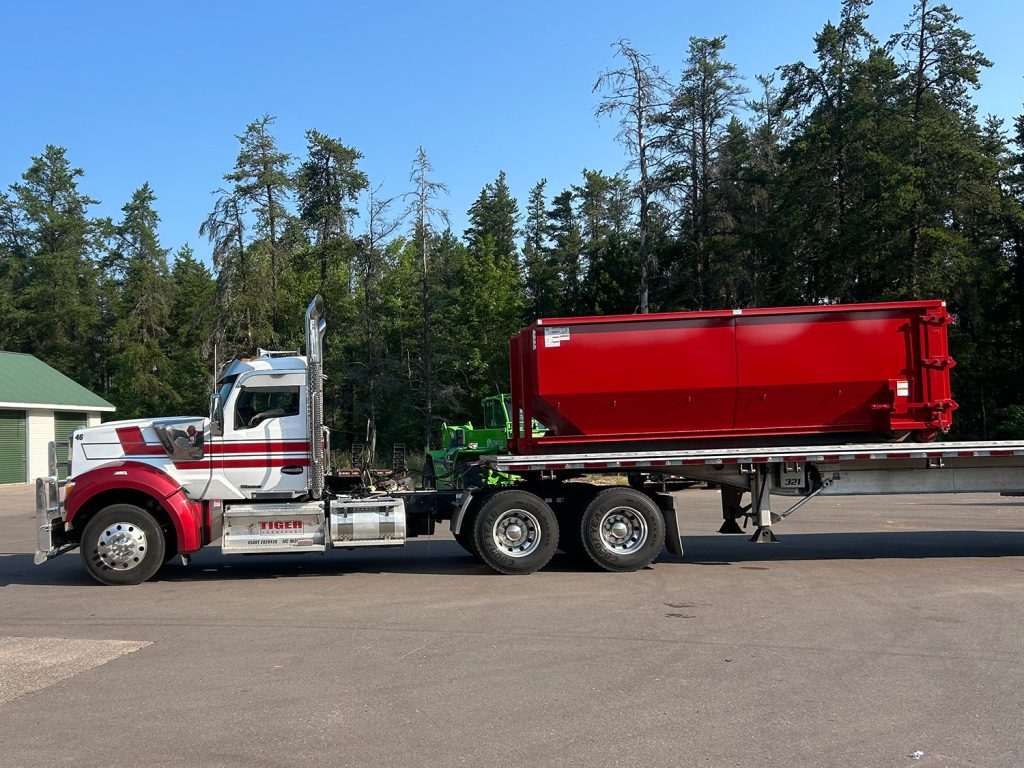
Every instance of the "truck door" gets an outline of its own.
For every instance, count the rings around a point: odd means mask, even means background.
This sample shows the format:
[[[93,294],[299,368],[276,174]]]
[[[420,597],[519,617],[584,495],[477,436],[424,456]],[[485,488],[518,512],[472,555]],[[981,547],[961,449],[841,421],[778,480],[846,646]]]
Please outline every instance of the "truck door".
[[[213,473],[222,477],[233,498],[294,498],[306,492],[309,467],[309,445],[306,424],[305,379],[301,373],[276,373],[257,371],[239,376],[224,406],[224,433],[214,444]]]

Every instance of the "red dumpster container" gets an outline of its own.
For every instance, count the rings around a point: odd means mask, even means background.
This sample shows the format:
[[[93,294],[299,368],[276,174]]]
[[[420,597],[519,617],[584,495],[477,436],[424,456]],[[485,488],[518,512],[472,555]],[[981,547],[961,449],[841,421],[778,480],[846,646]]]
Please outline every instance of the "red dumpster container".
[[[510,449],[516,453],[600,450],[615,442],[641,448],[649,441],[690,443],[698,441],[778,438],[793,435],[826,435],[833,440],[856,434],[863,440],[898,439],[910,434],[925,441],[949,429],[956,404],[951,398],[949,372],[955,362],[948,356],[947,329],[950,319],[944,301],[795,307],[538,320],[509,341],[514,413],[521,409],[526,425],[536,418],[550,430],[541,438],[523,434],[515,418]]]

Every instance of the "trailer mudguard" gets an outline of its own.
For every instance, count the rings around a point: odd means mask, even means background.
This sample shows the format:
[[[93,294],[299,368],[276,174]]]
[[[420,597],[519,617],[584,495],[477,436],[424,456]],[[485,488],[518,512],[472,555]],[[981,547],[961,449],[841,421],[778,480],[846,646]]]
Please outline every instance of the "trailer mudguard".
[[[64,505],[66,522],[73,522],[74,518],[89,501],[100,494],[121,489],[141,492],[155,499],[169,516],[175,528],[179,553],[195,552],[201,548],[201,505],[189,500],[180,485],[170,476],[151,465],[132,461],[116,461],[86,472],[72,479],[73,484],[69,483]]]

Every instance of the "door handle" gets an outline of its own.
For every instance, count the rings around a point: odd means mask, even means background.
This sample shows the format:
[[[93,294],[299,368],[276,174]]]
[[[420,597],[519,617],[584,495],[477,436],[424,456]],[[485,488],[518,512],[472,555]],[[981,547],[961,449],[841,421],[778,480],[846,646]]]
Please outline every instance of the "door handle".
[[[304,473],[304,467],[297,465],[287,465],[281,468],[282,474],[293,475],[298,475]]]

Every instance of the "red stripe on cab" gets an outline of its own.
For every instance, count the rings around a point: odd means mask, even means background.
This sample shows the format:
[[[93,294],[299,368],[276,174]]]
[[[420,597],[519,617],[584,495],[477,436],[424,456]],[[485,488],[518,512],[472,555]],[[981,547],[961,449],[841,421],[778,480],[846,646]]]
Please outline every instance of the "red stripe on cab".
[[[146,443],[141,431],[140,427],[120,427],[115,430],[124,451],[125,455],[134,456],[146,455],[153,456],[166,456],[166,452],[161,445],[150,445]]]

